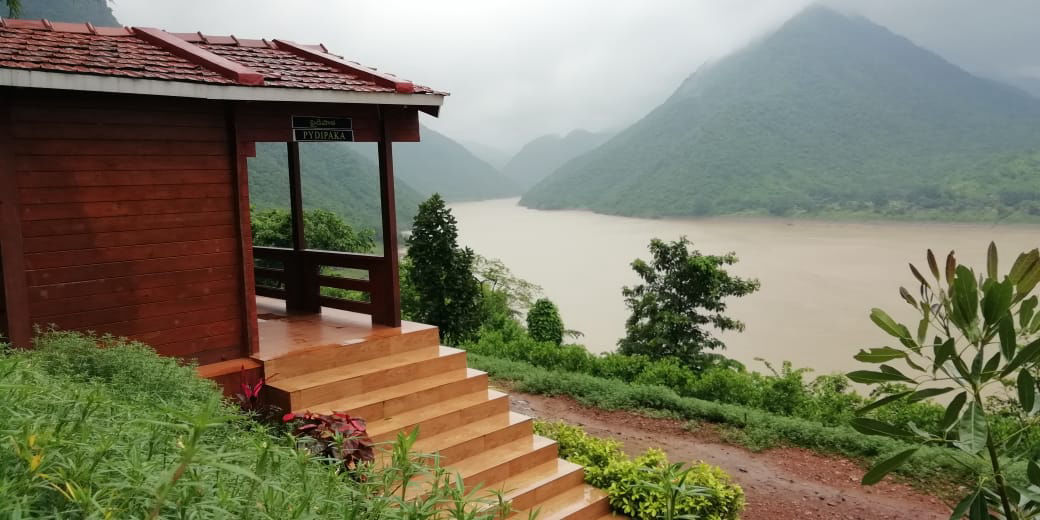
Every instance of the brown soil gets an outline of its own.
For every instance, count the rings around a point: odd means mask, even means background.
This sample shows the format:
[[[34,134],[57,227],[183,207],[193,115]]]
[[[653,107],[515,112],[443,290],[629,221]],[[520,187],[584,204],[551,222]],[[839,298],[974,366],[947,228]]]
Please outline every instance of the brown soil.
[[[625,411],[606,411],[584,406],[567,397],[549,397],[512,392],[511,404],[514,411],[538,418],[563,421],[581,426],[592,435],[623,441],[625,452],[636,455],[651,447],[663,449],[672,461],[704,461],[723,468],[743,487],[748,504],[742,516],[743,520],[846,519],[879,520],[884,519],[947,520],[951,510],[935,497],[921,493],[907,485],[886,480],[876,486],[864,487],[859,483],[865,471],[858,463],[842,458],[823,455],[799,448],[783,447],[756,453],[724,442],[712,426],[703,426],[693,432],[685,430],[681,421],[646,417]]]

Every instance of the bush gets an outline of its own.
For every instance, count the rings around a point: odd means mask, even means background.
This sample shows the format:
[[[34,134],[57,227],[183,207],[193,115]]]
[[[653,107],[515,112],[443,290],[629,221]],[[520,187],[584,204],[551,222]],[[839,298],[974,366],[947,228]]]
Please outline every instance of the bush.
[[[680,396],[667,387],[629,384],[585,374],[545,369],[526,363],[472,354],[469,358],[471,366],[486,371],[494,378],[511,381],[518,391],[546,395],[570,395],[585,405],[608,409],[651,410],[687,420],[701,420],[730,426],[749,447],[761,449],[783,442],[815,450],[870,460],[884,458],[907,448],[907,444],[896,440],[864,435],[843,424],[833,426],[806,419],[784,416],[749,407]],[[922,448],[900,472],[924,481],[953,481],[961,484],[968,474],[966,468],[979,466],[980,460],[960,455],[946,448]]]
[[[564,333],[564,325],[556,305],[546,298],[541,298],[534,302],[527,315],[527,328],[530,335],[535,341],[552,343],[559,346],[562,342]]]
[[[413,437],[399,438],[392,463],[381,469],[365,463],[349,472],[310,454],[293,438],[268,429],[225,402],[212,382],[198,378],[193,368],[159,356],[141,344],[52,330],[35,339],[36,350],[0,353],[0,518],[222,518],[406,518],[418,520],[462,516],[484,520],[510,514],[493,499],[477,499],[455,484],[455,478],[435,464],[407,452]],[[437,482],[436,491],[422,499],[402,499],[399,482]]]
[[[586,482],[606,491],[613,509],[617,512],[639,519],[656,519],[661,517],[667,503],[667,496],[658,488],[664,479],[671,478],[665,453],[653,448],[633,460],[624,454],[618,441],[591,437],[579,427],[558,423],[539,422],[534,425],[537,433],[556,440],[559,444],[561,457],[586,467]],[[677,504],[676,515],[690,515],[696,519],[721,520],[737,519],[744,506],[744,493],[722,469],[701,463],[692,464],[686,483],[703,489],[703,494],[682,496]]]

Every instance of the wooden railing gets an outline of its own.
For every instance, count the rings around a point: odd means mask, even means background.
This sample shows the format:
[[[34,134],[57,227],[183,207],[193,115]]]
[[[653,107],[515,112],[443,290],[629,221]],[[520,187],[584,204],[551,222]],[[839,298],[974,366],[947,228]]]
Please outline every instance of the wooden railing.
[[[388,263],[384,257],[374,255],[305,249],[296,251],[290,248],[253,246],[253,252],[255,264],[256,295],[286,300],[288,311],[306,313],[319,312],[322,306],[372,315],[374,323],[394,325],[399,318],[394,316],[393,307],[387,302],[396,295],[395,281],[387,267]],[[346,294],[334,290],[349,291]]]

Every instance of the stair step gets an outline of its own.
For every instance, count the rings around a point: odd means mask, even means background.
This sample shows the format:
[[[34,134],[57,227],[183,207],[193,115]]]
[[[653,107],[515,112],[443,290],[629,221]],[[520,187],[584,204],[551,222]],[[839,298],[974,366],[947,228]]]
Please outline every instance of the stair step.
[[[444,401],[452,398],[486,389],[488,385],[487,373],[465,367],[464,369],[451,370],[429,377],[410,381],[359,395],[346,397],[314,405],[309,409],[318,413],[345,412],[369,421],[373,421],[431,404]]]
[[[461,474],[467,487],[478,484],[489,486],[507,479],[511,476],[517,475],[534,467],[556,459],[558,453],[557,444],[554,440],[534,435],[504,444],[449,465],[451,471]]]
[[[582,485],[584,478],[583,468],[579,465],[557,458],[510,477],[498,483],[491,484],[485,488],[488,492],[495,491],[501,492],[506,500],[511,501],[514,510],[527,510],[567,490]]]
[[[460,475],[468,489],[480,484],[483,488],[557,459],[557,444],[553,440],[538,436],[529,436],[502,445],[471,457],[445,466],[450,475]],[[421,493],[429,491],[429,485],[425,482],[420,482]]]
[[[581,484],[532,507],[530,511],[538,510],[538,520],[593,520],[611,514],[608,499],[604,492],[586,484]],[[527,517],[529,511],[519,511],[512,517],[519,519]]]
[[[506,443],[533,435],[533,420],[529,417],[509,411],[456,427],[439,434],[420,438],[413,447],[417,453],[439,453],[442,465],[448,465],[494,448]]]
[[[509,403],[507,394],[486,389],[392,416],[387,416],[380,420],[367,422],[368,432],[373,441],[378,442],[392,441],[399,432],[410,432],[418,425],[421,439],[442,433],[463,424],[474,422],[492,415],[508,412]]]
[[[460,370],[466,367],[465,351],[441,346],[435,349],[420,349],[393,356],[378,358],[355,364],[335,367],[307,374],[269,381],[267,389],[271,403],[289,410],[301,410],[320,403],[330,401],[329,397],[344,398],[453,370]]]
[[[400,328],[383,328],[373,329],[368,337],[360,339],[352,339],[342,340],[343,335],[337,334],[338,328],[330,326],[327,340],[305,350],[298,350],[270,359],[263,359],[265,369],[270,376],[279,377],[292,377],[314,371],[363,362],[372,359],[395,356],[405,352],[425,348],[435,349],[439,344],[439,336],[437,327],[409,322],[404,322]],[[290,329],[301,324],[287,325]],[[307,341],[315,341],[309,337]]]

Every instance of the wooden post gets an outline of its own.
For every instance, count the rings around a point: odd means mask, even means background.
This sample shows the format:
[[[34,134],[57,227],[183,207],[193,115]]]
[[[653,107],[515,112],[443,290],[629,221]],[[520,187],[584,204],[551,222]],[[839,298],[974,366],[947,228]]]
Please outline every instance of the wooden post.
[[[251,154],[243,149],[238,130],[238,117],[235,103],[228,103],[226,110],[226,117],[228,146],[232,161],[233,174],[232,179],[235,190],[236,209],[238,214],[238,234],[242,272],[242,284],[241,292],[243,296],[245,354],[255,353],[259,352],[259,341],[255,286],[254,259],[252,247],[251,220],[248,181],[248,167],[247,156]]]
[[[29,312],[28,289],[26,274],[17,177],[14,165],[15,158],[11,125],[10,92],[4,92],[6,101],[0,101],[0,242],[2,242],[2,256],[3,270],[2,289],[5,294],[5,304],[8,323],[8,341],[16,347],[27,348],[31,345],[31,317]]]
[[[291,261],[287,261],[284,266],[286,277],[286,307],[288,312],[313,313],[321,313],[317,275],[318,266],[308,261],[306,254],[305,226],[303,205],[300,154],[299,142],[289,142],[287,146],[288,154],[292,244],[293,252]]]
[[[375,289],[382,292],[377,299],[373,293],[373,322],[397,328],[401,325],[401,310],[397,230],[391,132],[386,116],[386,107],[379,106],[380,122],[380,137],[377,144],[378,150],[383,247],[383,262],[379,272],[381,283]]]

